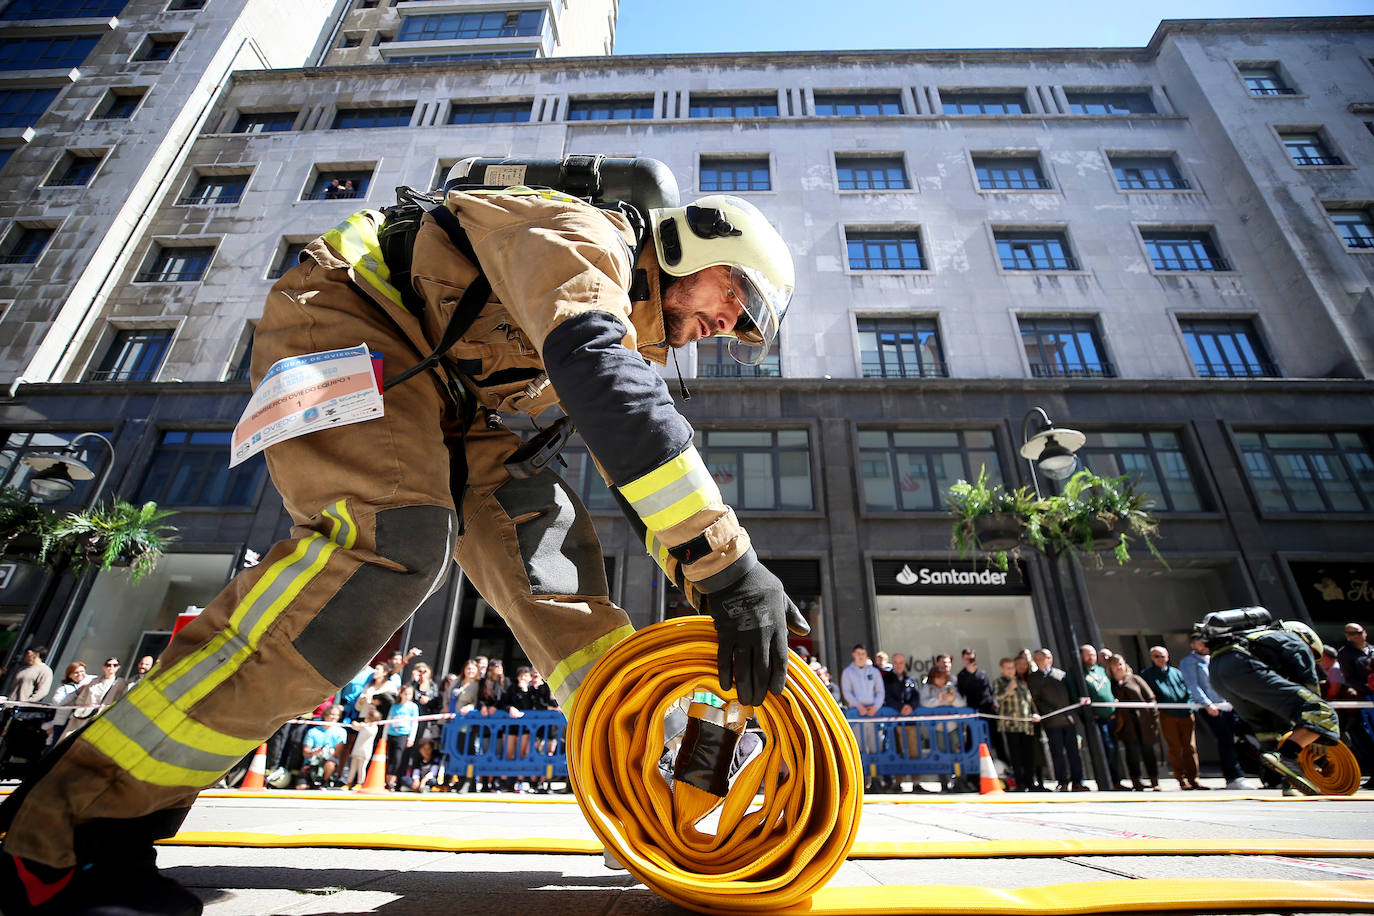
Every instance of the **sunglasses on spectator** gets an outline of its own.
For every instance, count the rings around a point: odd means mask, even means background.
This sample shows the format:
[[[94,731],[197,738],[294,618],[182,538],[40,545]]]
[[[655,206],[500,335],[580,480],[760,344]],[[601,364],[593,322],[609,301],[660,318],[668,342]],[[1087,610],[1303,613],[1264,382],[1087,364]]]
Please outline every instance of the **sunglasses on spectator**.
[[[113,667],[117,668],[120,667],[120,664],[116,662],[108,662],[104,663],[104,667]]]

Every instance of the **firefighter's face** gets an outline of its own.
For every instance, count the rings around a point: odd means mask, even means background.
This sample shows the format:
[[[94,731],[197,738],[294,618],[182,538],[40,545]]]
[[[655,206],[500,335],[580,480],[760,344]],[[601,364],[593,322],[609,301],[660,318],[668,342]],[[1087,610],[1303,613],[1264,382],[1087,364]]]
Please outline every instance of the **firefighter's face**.
[[[671,347],[680,347],[697,340],[733,330],[742,310],[743,293],[733,287],[729,268],[725,266],[713,266],[681,278],[670,286],[663,298],[663,308],[668,342]]]

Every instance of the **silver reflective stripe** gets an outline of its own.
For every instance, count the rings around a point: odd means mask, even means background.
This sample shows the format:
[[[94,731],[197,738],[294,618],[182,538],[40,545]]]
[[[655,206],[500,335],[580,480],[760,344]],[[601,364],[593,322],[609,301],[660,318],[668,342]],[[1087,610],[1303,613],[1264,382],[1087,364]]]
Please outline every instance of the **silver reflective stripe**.
[[[714,492],[715,485],[714,481],[705,465],[698,462],[683,476],[664,487],[632,503],[634,509],[641,519],[650,517],[703,489]]]
[[[241,760],[247,752],[259,744],[257,740],[237,739],[224,734],[223,739],[243,741],[243,750],[231,755],[218,754],[182,743],[168,734],[131,702],[126,700],[107,709],[104,719],[107,724],[114,727],[127,738],[143,750],[157,762],[195,771],[225,772]]]

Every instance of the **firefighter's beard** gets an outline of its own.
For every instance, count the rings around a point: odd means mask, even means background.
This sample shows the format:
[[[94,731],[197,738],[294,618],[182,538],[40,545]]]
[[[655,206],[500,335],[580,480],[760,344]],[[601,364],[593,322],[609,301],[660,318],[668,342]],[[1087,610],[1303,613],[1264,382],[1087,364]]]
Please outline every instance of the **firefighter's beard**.
[[[710,336],[711,319],[707,312],[697,305],[701,302],[712,302],[719,296],[716,288],[705,271],[700,271],[675,280],[663,296],[663,310],[667,342],[671,347],[678,348],[706,336]]]

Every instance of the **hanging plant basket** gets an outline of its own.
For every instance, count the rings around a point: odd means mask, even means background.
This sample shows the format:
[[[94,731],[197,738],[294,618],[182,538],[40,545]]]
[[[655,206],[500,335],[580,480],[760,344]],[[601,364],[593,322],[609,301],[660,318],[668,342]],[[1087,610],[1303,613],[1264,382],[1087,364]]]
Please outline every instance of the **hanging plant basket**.
[[[19,562],[37,562],[42,552],[43,544],[42,537],[35,533],[21,532],[5,541],[3,547],[3,557]]]
[[[1023,524],[1016,514],[1004,512],[979,517],[973,520],[973,526],[979,549],[986,552],[1009,550],[1020,544],[1023,530]]]
[[[1096,518],[1089,521],[1088,526],[1092,542],[1092,549],[1099,552],[1103,551],[1114,550],[1120,540],[1120,534],[1115,530],[1115,526],[1108,521]]]

